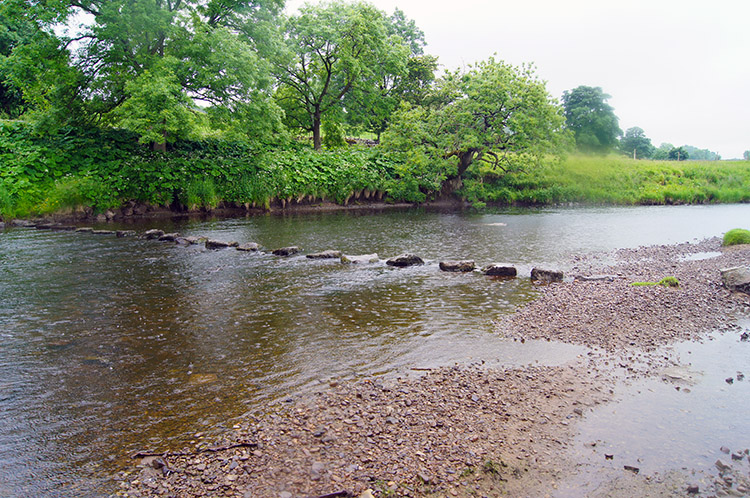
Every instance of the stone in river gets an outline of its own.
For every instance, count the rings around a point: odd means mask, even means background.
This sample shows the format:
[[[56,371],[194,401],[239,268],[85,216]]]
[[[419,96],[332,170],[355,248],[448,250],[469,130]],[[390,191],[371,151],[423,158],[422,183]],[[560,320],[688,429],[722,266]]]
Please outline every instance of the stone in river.
[[[305,256],[310,259],[339,259],[342,255],[341,251],[333,250],[328,250],[316,253],[308,254]]]
[[[379,261],[379,256],[375,253],[371,254],[361,255],[345,255],[345,254],[341,256],[341,263],[360,264],[375,263]]]
[[[179,237],[180,239],[180,234],[178,233],[166,233],[158,237],[158,241],[175,242]]]
[[[118,230],[117,232],[116,230],[116,235],[118,238],[122,238],[126,237],[135,236],[136,232],[132,230]]]
[[[211,239],[207,239],[204,246],[208,249],[219,249],[231,247],[237,247],[239,244],[236,242],[230,242],[220,241]]]
[[[474,260],[462,260],[460,261],[444,261],[439,263],[439,267],[441,271],[450,272],[472,272],[476,267]]]
[[[405,253],[398,256],[391,258],[386,261],[386,264],[390,266],[401,267],[405,267],[424,264],[424,261],[419,256],[409,253]]]
[[[531,281],[538,281],[550,283],[551,282],[562,282],[564,275],[562,271],[537,268],[533,268],[531,271]]]
[[[157,239],[163,235],[164,235],[164,231],[163,230],[155,229],[152,229],[145,231],[142,235],[143,238],[148,239]]]
[[[482,271],[485,275],[489,276],[510,277],[517,277],[517,269],[511,265],[503,264],[492,264],[483,268]]]
[[[284,247],[275,250],[271,253],[277,256],[288,256],[296,254],[300,251],[300,248],[296,246],[292,246],[288,247]]]
[[[252,242],[248,243],[246,243],[238,246],[235,248],[239,251],[249,252],[253,252],[258,251],[260,247],[259,244]]]

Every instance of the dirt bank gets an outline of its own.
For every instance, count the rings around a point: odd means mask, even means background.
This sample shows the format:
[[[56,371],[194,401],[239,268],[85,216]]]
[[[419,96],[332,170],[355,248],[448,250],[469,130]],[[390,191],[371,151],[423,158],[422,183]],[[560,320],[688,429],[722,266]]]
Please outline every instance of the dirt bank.
[[[261,416],[244,418],[218,440],[207,441],[197,434],[191,447],[133,460],[133,471],[119,474],[120,495],[193,497],[216,496],[245,497],[356,496],[553,496],[559,482],[575,471],[575,464],[561,457],[575,432],[575,424],[593,407],[610,399],[615,379],[647,375],[670,363],[668,358],[651,355],[656,346],[697,337],[715,328],[731,330],[737,316],[750,314],[750,296],[731,294],[720,286],[719,268],[750,263],[750,246],[722,250],[718,238],[698,243],[633,249],[586,257],[572,263],[573,273],[582,275],[609,274],[616,278],[592,282],[568,281],[543,287],[540,298],[498,324],[498,332],[517,340],[546,339],[576,343],[598,348],[564,367],[531,366],[496,371],[480,366],[435,369],[421,377],[388,380],[369,379],[338,384],[298,402],[280,403]],[[652,479],[634,475],[601,488],[604,496],[685,496],[689,482],[685,474],[678,474],[665,479]],[[677,276],[681,285],[676,288],[629,286],[634,281],[657,281],[666,276]]]

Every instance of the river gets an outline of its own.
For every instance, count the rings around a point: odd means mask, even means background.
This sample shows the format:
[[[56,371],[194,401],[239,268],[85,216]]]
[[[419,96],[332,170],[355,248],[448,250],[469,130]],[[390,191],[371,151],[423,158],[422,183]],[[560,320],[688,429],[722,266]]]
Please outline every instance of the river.
[[[310,261],[302,255],[283,258],[264,253],[249,253],[102,235],[14,228],[0,233],[0,496],[103,496],[113,491],[110,474],[126,464],[129,453],[139,450],[165,450],[187,444],[195,432],[218,432],[244,413],[262,411],[270,403],[298,396],[328,382],[368,375],[386,375],[430,366],[482,360],[499,365],[566,362],[582,352],[581,348],[559,344],[514,343],[497,337],[492,321],[534,298],[535,291],[527,276],[533,266],[567,269],[567,261],[575,254],[654,244],[675,243],[719,235],[731,228],[748,227],[750,205],[714,206],[587,208],[444,213],[419,210],[259,216],[239,219],[161,220],[134,225],[108,225],[101,228],[160,229],[230,241],[257,242],[267,250],[297,244],[307,253],[336,248],[348,254],[378,253],[383,259],[408,251],[424,257],[426,265],[398,270],[383,263],[350,267],[335,261]],[[474,259],[479,266],[497,261],[516,264],[522,278],[500,281],[477,274],[451,274],[438,271],[439,260]]]

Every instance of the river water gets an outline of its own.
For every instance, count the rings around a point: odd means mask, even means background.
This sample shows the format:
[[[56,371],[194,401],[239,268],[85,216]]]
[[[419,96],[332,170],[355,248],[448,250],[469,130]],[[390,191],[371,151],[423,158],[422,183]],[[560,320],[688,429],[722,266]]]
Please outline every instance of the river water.
[[[269,254],[187,247],[133,238],[28,229],[8,229],[0,232],[0,496],[101,496],[113,491],[110,476],[134,450],[163,450],[183,446],[196,431],[215,432],[232,425],[232,419],[248,412],[262,411],[268,403],[294,397],[336,379],[401,372],[414,368],[483,360],[498,365],[566,362],[583,352],[582,348],[551,343],[516,343],[499,338],[493,330],[492,321],[534,298],[536,292],[527,278],[494,281],[479,274],[449,274],[438,271],[439,260],[472,258],[480,265],[501,261],[515,264],[524,278],[534,265],[566,269],[566,260],[575,254],[660,243],[676,243],[713,236],[749,224],[750,205],[715,206],[513,210],[484,213],[440,213],[419,210],[261,216],[241,219],[163,220],[125,227],[138,230],[154,228],[230,241],[259,242],[266,250],[297,244],[307,253],[336,248],[348,254],[378,253],[383,259],[408,250],[427,260],[424,266],[396,270],[382,263],[349,267],[336,261],[311,261],[300,255],[282,259]]]

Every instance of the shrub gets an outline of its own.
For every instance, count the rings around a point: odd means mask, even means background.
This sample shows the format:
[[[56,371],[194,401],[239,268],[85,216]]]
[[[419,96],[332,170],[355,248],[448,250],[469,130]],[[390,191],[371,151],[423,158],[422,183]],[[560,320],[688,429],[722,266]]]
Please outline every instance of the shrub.
[[[740,229],[732,229],[725,234],[723,240],[723,245],[727,246],[743,244],[750,244],[750,230]]]

